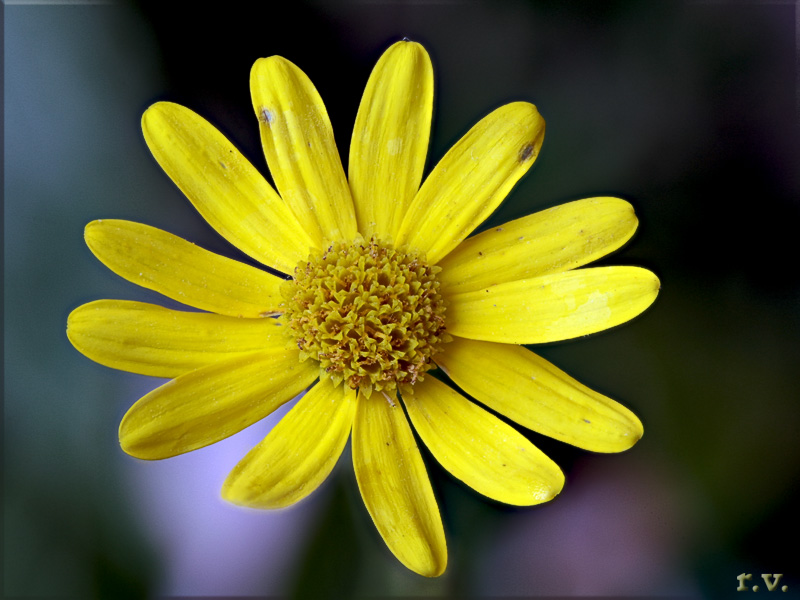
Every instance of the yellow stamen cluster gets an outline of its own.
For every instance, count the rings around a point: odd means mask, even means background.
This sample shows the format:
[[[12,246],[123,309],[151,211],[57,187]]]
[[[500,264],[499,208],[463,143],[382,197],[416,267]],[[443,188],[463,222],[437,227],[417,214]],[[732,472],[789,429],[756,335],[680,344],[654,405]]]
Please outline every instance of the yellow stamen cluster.
[[[353,389],[359,388],[368,398],[375,391],[393,394],[397,385],[414,383],[422,378],[425,372],[435,366],[431,359],[451,337],[445,333],[444,318],[445,307],[435,275],[441,268],[427,265],[422,256],[406,249],[394,249],[374,239],[367,241],[358,238],[355,242],[331,244],[322,255],[312,255],[295,269],[294,279],[283,285],[286,308],[285,318],[295,337],[303,360],[310,358],[320,361],[321,376],[328,376],[337,384],[344,382]]]

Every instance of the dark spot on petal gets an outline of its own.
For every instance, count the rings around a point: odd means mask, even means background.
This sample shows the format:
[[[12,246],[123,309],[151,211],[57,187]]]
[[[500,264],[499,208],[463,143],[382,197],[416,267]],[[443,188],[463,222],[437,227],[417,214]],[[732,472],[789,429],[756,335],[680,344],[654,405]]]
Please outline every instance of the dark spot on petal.
[[[260,122],[267,124],[271,124],[273,118],[271,113],[266,107],[262,107],[259,113],[258,117]]]
[[[587,419],[583,419],[584,422],[587,423],[591,423],[591,421]]]
[[[227,170],[228,167],[227,166],[224,162],[220,160],[219,163],[223,170]]]
[[[518,157],[518,161],[521,163],[527,161],[532,156],[534,152],[534,148],[533,144],[526,144],[521,150]]]

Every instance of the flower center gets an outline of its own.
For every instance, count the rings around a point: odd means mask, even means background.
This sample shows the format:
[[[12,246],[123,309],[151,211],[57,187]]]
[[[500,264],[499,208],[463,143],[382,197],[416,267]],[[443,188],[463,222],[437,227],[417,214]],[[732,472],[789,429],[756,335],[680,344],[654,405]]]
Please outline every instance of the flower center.
[[[451,337],[445,333],[444,317],[445,307],[435,275],[442,269],[427,264],[423,256],[407,249],[395,249],[374,239],[367,241],[358,239],[351,243],[333,243],[322,255],[312,255],[295,268],[294,280],[285,282],[282,292],[286,300],[285,319],[297,341],[302,361],[312,357],[320,363],[321,377],[328,376],[337,385],[342,382],[354,389],[359,388],[368,398],[373,391],[394,392],[398,384],[412,384],[423,378],[425,372],[435,367],[431,359]]]

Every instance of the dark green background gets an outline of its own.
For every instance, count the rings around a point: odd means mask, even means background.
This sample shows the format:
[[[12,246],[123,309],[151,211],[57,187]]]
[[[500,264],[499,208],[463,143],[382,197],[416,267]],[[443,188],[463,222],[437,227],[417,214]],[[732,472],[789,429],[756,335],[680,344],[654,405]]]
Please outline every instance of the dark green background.
[[[800,456],[797,241],[799,203],[797,8],[793,2],[471,2],[327,2],[182,4],[4,5],[5,60],[4,251],[5,416],[4,591],[7,596],[141,597],[159,595],[439,596],[638,595],[736,596],[736,574],[763,573],[783,573],[789,597],[800,593],[800,563],[797,559]],[[340,150],[345,157],[360,95],[373,64],[388,45],[405,35],[424,44],[432,56],[436,77],[435,117],[428,168],[478,119],[508,100],[532,101],[548,122],[545,143],[535,166],[488,223],[495,224],[577,198],[617,194],[635,205],[641,227],[631,244],[602,263],[646,265],[662,278],[661,296],[643,316],[613,331],[535,349],[578,379],[630,406],[645,423],[645,437],[624,455],[592,455],[531,434],[530,438],[564,466],[568,485],[554,503],[516,510],[486,501],[448,475],[425,453],[448,536],[450,563],[445,577],[429,581],[407,572],[386,550],[360,501],[347,452],[329,481],[310,499],[277,514],[242,511],[219,501],[217,491],[229,469],[265,433],[276,417],[220,444],[170,461],[144,464],[121,453],[116,438],[117,423],[128,407],[158,381],[111,371],[77,354],[64,336],[67,313],[85,301],[109,297],[169,303],[116,277],[95,260],[83,243],[82,228],[94,218],[126,218],[161,227],[220,253],[243,258],[206,225],[156,165],[140,136],[139,116],[150,103],[163,99],[184,103],[213,122],[266,174],[248,89],[249,68],[257,57],[282,54],[307,72],[327,104]]]

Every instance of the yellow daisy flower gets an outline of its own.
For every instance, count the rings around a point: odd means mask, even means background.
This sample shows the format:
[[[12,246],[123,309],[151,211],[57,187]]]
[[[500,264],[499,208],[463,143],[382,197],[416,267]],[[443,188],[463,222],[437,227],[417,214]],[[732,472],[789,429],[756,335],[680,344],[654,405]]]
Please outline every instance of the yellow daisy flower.
[[[524,427],[593,452],[620,452],[642,437],[642,424],[627,408],[587,388],[521,345],[565,340],[610,328],[637,316],[655,300],[659,281],[649,270],[625,266],[576,269],[622,246],[632,235],[638,222],[629,203],[609,196],[581,200],[525,217],[465,239],[490,215],[533,163],[543,142],[544,122],[534,105],[520,101],[500,107],[476,124],[441,160],[420,187],[429,139],[433,94],[432,64],[422,45],[405,40],[390,47],[377,63],[364,92],[352,134],[348,178],[340,161],[326,107],[306,74],[278,55],[255,62],[249,83],[266,159],[278,193],[217,129],[189,109],[162,101],[148,108],[142,119],[145,140],[158,162],[204,217],[226,239],[254,259],[293,278],[287,279],[208,251],[161,230],[129,221],[97,220],[86,226],[85,239],[93,254],[119,276],[204,312],[176,311],[141,302],[101,300],[81,306],[69,315],[67,336],[80,352],[107,367],[172,379],[134,403],[118,430],[121,446],[130,456],[159,460],[207,446],[244,429],[312,386],[267,436],[232,471],[222,489],[223,498],[245,507],[286,507],[311,493],[330,473],[351,434],[354,469],[365,505],[387,546],[404,565],[421,575],[438,576],[446,569],[447,551],[440,513],[408,419],[436,459],[457,478],[491,499],[514,505],[534,505],[554,498],[565,483],[561,470],[518,431],[427,372],[438,366],[468,395]]]

